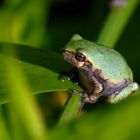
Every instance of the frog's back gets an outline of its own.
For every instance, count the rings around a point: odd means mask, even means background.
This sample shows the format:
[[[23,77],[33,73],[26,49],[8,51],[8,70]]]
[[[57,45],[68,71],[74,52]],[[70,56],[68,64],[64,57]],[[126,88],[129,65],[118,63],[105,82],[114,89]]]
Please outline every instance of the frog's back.
[[[111,82],[117,83],[123,81],[125,79],[129,79],[133,80],[133,77],[131,69],[130,69],[122,55],[116,51],[112,49],[99,44],[94,43],[86,40],[84,40],[80,47],[83,48],[83,47],[86,49],[81,49],[82,53],[84,53],[86,55],[90,62],[92,62],[94,68],[100,69],[102,71],[102,75],[103,73],[105,79],[110,79],[115,80]],[[88,47],[85,46],[88,45]]]

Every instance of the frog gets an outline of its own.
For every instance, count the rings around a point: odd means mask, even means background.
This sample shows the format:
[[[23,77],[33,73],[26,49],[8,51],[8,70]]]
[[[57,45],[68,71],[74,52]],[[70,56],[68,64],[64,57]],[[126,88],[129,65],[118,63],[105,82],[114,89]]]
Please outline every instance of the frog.
[[[79,81],[82,86],[84,90],[78,94],[81,96],[84,103],[96,103],[100,97],[104,97],[106,98],[108,103],[113,103],[111,104],[117,103],[122,100],[124,99],[138,89],[138,85],[133,79],[133,73],[131,69],[122,55],[117,51],[109,47],[102,44],[96,43],[85,39],[78,34],[74,34],[62,50],[62,55],[65,61],[66,61],[74,67],[77,72]]]

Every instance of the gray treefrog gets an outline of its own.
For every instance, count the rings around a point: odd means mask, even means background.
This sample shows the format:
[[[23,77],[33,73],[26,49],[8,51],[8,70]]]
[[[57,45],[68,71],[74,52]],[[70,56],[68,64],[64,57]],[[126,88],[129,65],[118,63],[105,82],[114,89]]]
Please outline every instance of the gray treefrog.
[[[79,35],[77,34],[76,33],[66,45],[62,51],[64,59],[75,67],[78,72],[78,77],[81,83],[85,88],[85,92],[84,92],[80,94],[83,98],[84,102],[95,103],[99,98],[99,97],[103,96],[107,97],[108,102],[111,103],[116,103],[125,98],[133,92],[138,89],[138,84],[134,82],[133,81],[133,74],[130,68],[121,54],[114,50],[103,45],[89,41],[83,38]]]

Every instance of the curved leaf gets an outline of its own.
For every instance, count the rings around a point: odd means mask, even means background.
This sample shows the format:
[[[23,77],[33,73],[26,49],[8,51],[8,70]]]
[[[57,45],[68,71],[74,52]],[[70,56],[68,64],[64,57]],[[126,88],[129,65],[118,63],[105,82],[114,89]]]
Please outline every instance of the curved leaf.
[[[70,81],[67,81],[63,82],[59,80],[59,77],[62,72],[69,71],[71,68],[71,66],[67,64],[59,54],[51,51],[49,50],[45,50],[32,47],[24,45],[12,44],[4,43],[0,43],[0,65],[1,63],[0,72],[0,103],[8,102],[9,98],[7,87],[6,80],[5,80],[8,75],[5,72],[3,64],[3,58],[6,57],[14,57],[13,55],[9,53],[9,51],[10,47],[14,47],[17,51],[18,55],[18,60],[22,60],[18,62],[22,64],[22,69],[23,69],[27,77],[27,82],[28,80],[31,89],[33,93],[38,93],[56,91],[64,91],[70,89],[80,89],[80,87],[79,86],[74,84]]]

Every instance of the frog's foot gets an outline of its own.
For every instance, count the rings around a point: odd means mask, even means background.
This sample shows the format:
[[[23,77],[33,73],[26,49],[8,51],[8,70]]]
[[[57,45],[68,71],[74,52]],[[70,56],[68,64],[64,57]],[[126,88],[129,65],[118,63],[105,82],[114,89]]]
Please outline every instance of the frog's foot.
[[[78,76],[78,72],[76,71],[71,71],[69,72],[65,72],[61,74],[63,75],[60,75],[59,79],[62,81],[69,80],[76,84],[79,84]]]
[[[95,103],[98,99],[99,97],[89,94],[85,93],[84,95],[83,93],[82,100],[83,102],[88,103]]]
[[[138,84],[134,82],[130,84],[126,87],[124,88],[119,92],[115,92],[117,93],[112,94],[109,96],[108,97],[108,102],[111,103],[117,103],[125,98],[138,89]]]
[[[96,96],[95,96],[91,94],[87,93],[83,91],[84,92],[80,92],[76,90],[71,90],[70,92],[74,94],[76,94],[80,96],[81,98],[81,100],[83,104],[88,103],[95,103],[98,99],[100,97]]]

